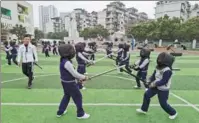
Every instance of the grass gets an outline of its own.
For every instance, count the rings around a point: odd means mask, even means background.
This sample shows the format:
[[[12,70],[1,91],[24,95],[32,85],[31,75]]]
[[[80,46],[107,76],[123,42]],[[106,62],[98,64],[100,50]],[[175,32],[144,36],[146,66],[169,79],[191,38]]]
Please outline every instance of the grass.
[[[199,123],[199,112],[171,94],[168,102],[175,107],[179,114],[179,116],[175,121],[170,121],[167,114],[158,106],[158,101],[157,97],[152,98],[150,110],[146,116],[138,115],[135,111],[142,102],[144,91],[144,89],[138,90],[132,89],[135,84],[135,79],[124,73],[119,75],[116,71],[94,79],[86,83],[87,90],[82,91],[85,111],[91,114],[91,118],[86,120],[76,120],[76,109],[74,105],[69,105],[67,114],[60,118],[56,118],[56,113],[60,100],[64,94],[60,83],[59,74],[59,56],[52,56],[49,58],[45,58],[43,54],[39,54],[39,64],[43,67],[43,71],[35,66],[35,77],[33,89],[30,90],[26,89],[27,84],[27,80],[21,72],[21,68],[14,66],[16,65],[8,66],[7,67],[4,53],[1,58],[2,65],[1,69],[2,73],[2,98],[1,96],[2,104],[2,123],[66,123],[64,122],[73,123],[133,123],[165,123],[169,122],[176,123],[185,123],[189,122],[194,123]],[[181,71],[175,72],[172,81],[172,91],[170,92],[179,96],[193,104],[197,105],[199,109],[199,98],[196,96],[199,95],[199,73],[198,75],[199,67],[199,56],[191,55],[184,55],[181,57],[177,57],[174,66],[181,69]],[[90,76],[113,68],[114,61],[105,58],[103,61],[99,62],[94,65],[86,69]],[[157,53],[152,53],[148,75],[151,75],[156,65],[156,61]],[[139,53],[137,52],[131,54],[131,63],[135,62]],[[104,56],[104,54],[98,54],[96,58],[98,59]],[[117,106],[120,104],[124,104],[124,106]],[[14,81],[8,81],[13,79],[17,79]],[[44,105],[47,103],[52,105]],[[180,106],[176,106],[176,104],[180,104]],[[32,105],[34,104],[41,104],[39,105]],[[90,105],[92,104],[99,104],[97,105]],[[117,104],[114,107],[113,104]],[[139,104],[138,106],[134,104]]]

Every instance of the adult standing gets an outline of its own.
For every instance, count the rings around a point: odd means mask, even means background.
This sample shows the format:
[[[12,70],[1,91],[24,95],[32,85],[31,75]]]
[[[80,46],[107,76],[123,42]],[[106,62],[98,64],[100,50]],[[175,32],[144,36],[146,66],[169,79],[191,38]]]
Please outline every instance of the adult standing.
[[[31,35],[27,34],[25,34],[23,38],[23,44],[19,46],[18,55],[18,65],[21,66],[22,64],[22,70],[23,74],[27,76],[28,78],[28,89],[31,89],[32,87],[32,82],[34,78],[33,75],[33,64],[36,62],[38,62],[38,58],[36,48],[34,45],[32,45],[30,41],[31,41]],[[22,63],[21,60],[21,56],[22,58]]]

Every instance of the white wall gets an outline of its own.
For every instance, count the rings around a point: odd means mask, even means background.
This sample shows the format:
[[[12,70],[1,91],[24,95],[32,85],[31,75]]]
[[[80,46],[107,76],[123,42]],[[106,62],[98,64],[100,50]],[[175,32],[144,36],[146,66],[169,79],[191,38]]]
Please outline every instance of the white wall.
[[[46,29],[45,33],[54,32],[53,22],[51,21],[49,22],[48,22],[45,24],[46,28]]]
[[[98,12],[98,13],[97,17],[98,15],[97,24],[100,24],[105,27],[103,28],[106,28],[106,11],[105,11]]]
[[[187,20],[187,16],[186,11],[184,15],[181,11],[181,4],[184,3],[185,3],[185,6],[187,6],[186,1],[177,1],[175,2],[171,1],[173,2],[168,2],[163,4],[157,5],[156,4],[155,11],[155,17],[156,19],[160,17],[163,17],[166,13],[169,17],[173,18],[171,17],[181,17],[185,20]]]
[[[20,24],[26,27],[27,33],[34,35],[34,24],[33,13],[33,9],[32,5],[27,2],[23,1],[1,1],[1,7],[11,10],[11,20],[3,18],[1,18],[1,22],[4,23],[9,24],[13,26],[17,25],[15,24]],[[18,17],[19,13],[18,14],[17,4],[19,4],[25,7],[28,7],[28,13],[29,13],[28,15],[24,15],[25,17],[25,22],[23,23],[19,21]]]
[[[197,10],[192,10],[190,16],[190,18],[197,17],[195,16],[199,16],[199,9],[195,9]]]

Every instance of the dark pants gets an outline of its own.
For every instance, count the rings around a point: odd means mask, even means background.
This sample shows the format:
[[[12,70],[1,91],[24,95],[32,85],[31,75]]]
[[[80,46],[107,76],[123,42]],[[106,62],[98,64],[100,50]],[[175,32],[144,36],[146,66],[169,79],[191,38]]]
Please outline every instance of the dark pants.
[[[125,68],[130,74],[132,71],[129,66],[129,62],[120,62],[119,66],[125,65]],[[122,69],[120,69],[120,72],[122,72]]]
[[[16,62],[17,54],[12,54],[11,56],[12,58],[12,60],[17,66],[18,64],[17,60]]]
[[[80,64],[79,63],[77,70],[77,72],[81,74],[85,74],[86,72],[86,65]],[[79,89],[82,89],[83,87],[82,83],[78,82]]]
[[[176,110],[171,107],[167,102],[169,95],[169,91],[163,91],[159,90],[156,88],[150,88],[145,92],[143,102],[141,109],[146,112],[148,111],[149,106],[150,102],[150,98],[151,98],[157,94],[158,95],[158,99],[161,107],[162,107],[164,111],[168,113],[170,115],[174,115],[176,114]]]
[[[44,53],[45,52],[45,48],[43,47],[42,49],[42,53]]]
[[[138,77],[141,79],[146,80],[147,74],[147,72],[138,71],[137,73],[137,77]],[[137,78],[136,77],[136,82],[138,87],[141,87],[140,80]],[[147,88],[147,86],[148,85],[144,84],[145,88]]]
[[[58,55],[57,50],[56,48],[53,48],[53,53],[54,55]]]
[[[112,58],[114,56],[108,54],[111,54],[113,52],[107,51],[107,55],[109,55],[108,58]]]
[[[121,60],[120,61],[121,56],[117,56],[116,61],[116,65],[120,65],[119,64]]]
[[[45,56],[48,57],[50,57],[49,52],[47,49],[45,52]]]
[[[31,62],[27,63],[22,63],[22,68],[23,74],[27,76],[29,79],[28,84],[29,86],[32,85],[33,75],[33,63]]]
[[[94,60],[93,61],[95,60],[95,55],[93,53],[90,58],[90,60]]]
[[[8,65],[11,65],[11,59],[17,66],[18,64],[17,60],[16,62],[17,54],[10,54],[12,55],[7,55],[6,57],[8,61]]]
[[[7,54],[6,57],[8,64],[9,65],[11,65],[11,61],[12,57],[10,54]]]
[[[57,113],[59,115],[63,114],[63,113],[66,109],[69,103],[71,96],[77,108],[77,117],[80,117],[84,115],[84,112],[82,104],[82,95],[77,84],[74,82],[70,83],[66,83],[62,82],[62,84],[64,91],[64,95],[59,106],[59,109]]]

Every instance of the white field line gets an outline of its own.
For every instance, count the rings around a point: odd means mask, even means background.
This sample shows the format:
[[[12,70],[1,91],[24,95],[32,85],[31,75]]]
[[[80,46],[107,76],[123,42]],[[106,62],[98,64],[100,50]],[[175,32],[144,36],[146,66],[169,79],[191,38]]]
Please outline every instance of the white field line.
[[[27,79],[27,77],[20,77],[22,78],[13,79],[0,82],[3,83],[1,84],[6,83],[20,80]],[[40,77],[44,77],[49,76],[58,75],[60,74],[47,74],[45,75],[40,75],[34,76],[35,78]]]
[[[1,84],[15,81],[27,79],[27,77],[20,77],[22,78],[12,79],[0,82],[3,83]],[[39,75],[33,76],[36,78],[41,77],[45,77],[58,75],[60,74],[47,74],[45,75]],[[118,78],[126,80],[130,80],[130,79],[122,77],[120,77],[112,75],[104,75],[102,76],[106,76]],[[96,75],[94,74],[88,74],[91,75]],[[133,82],[133,79],[132,80]]]
[[[186,106],[194,108],[197,112],[199,112],[199,108],[197,107],[195,107],[197,106],[193,104],[179,96],[173,93],[171,93],[171,95],[184,102],[185,103],[186,103],[185,107]],[[106,75],[104,76],[116,77],[114,78],[119,78],[131,81],[135,81],[135,80],[127,78],[121,77],[110,75]],[[22,77],[22,78],[15,79],[4,81],[1,83],[5,83],[14,81],[26,79],[26,77]],[[58,74],[48,74],[46,75],[41,75],[35,76],[35,78],[38,77],[42,77],[56,75],[60,75]],[[9,103],[1,103],[4,105],[9,104]],[[18,103],[10,103],[11,104],[13,105],[16,104]],[[94,103],[89,104],[91,105],[95,105],[94,104]],[[100,104],[98,103],[96,105],[95,103],[96,107],[98,105]],[[136,107],[136,104],[129,104],[131,105],[135,105]],[[183,105],[185,104],[181,104],[179,105]],[[21,103],[24,104],[26,103]],[[32,103],[27,103],[30,104]]]
[[[199,112],[199,108],[197,107],[193,104],[181,97],[173,93],[171,93],[171,95],[182,101],[194,109],[198,112]]]
[[[59,106],[59,103],[1,103],[2,106]],[[132,106],[137,107],[135,106],[140,106],[143,104],[138,104],[134,103],[136,104],[124,103],[85,103],[82,105],[87,106],[115,106],[117,107],[122,106],[124,107],[128,106]],[[172,106],[177,107],[193,107],[187,104],[172,104]],[[161,106],[158,104],[150,104],[150,106],[157,107]],[[75,104],[73,103],[69,103],[69,105],[71,105],[75,106]],[[199,106],[199,104],[195,104],[194,106]]]

